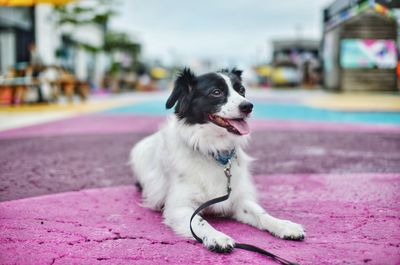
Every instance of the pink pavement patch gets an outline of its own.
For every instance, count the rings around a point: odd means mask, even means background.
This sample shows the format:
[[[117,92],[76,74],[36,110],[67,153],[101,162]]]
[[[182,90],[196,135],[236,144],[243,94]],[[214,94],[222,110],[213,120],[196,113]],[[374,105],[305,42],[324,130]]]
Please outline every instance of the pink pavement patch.
[[[137,133],[149,133],[157,130],[161,124],[165,121],[165,117],[161,116],[116,115],[109,114],[103,115],[90,115],[71,118],[19,128],[4,131],[0,133],[0,139],[37,136],[89,134],[100,134]],[[371,124],[338,123],[330,122],[297,121],[254,119],[250,119],[250,126],[253,131],[272,130],[328,131],[339,132],[379,132],[400,133],[400,126],[395,125]]]
[[[163,224],[160,213],[139,207],[140,195],[132,186],[117,187],[64,193],[0,203],[0,264],[180,264],[275,264],[267,258],[254,253],[238,250],[230,254],[219,254],[211,253],[192,240],[179,237]],[[236,241],[254,244],[286,258],[304,264],[400,264],[400,194],[400,174],[369,174],[330,175],[326,174],[278,175],[257,175],[255,180],[261,195],[260,201],[271,214],[303,224],[308,232],[304,242],[285,241],[246,225],[227,219],[208,218],[215,227],[232,236]]]
[[[0,132],[0,138],[13,138],[35,136],[65,135],[88,134],[113,134],[133,132],[144,132],[155,131],[164,119],[163,117],[151,116],[142,116],[140,117],[124,115],[89,115],[85,116],[81,116],[45,123],[8,130]]]

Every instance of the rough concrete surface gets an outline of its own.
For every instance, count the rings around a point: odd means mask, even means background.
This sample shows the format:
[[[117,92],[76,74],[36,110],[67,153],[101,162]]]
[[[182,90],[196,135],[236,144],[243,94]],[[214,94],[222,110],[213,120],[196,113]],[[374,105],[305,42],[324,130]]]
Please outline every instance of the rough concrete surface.
[[[1,217],[0,222],[0,264],[179,264],[273,264],[268,258],[241,250],[236,250],[231,254],[215,254],[208,251],[194,241],[178,237],[167,227],[161,223],[161,214],[139,207],[140,197],[134,186],[119,187],[72,192],[0,203]],[[249,226],[225,219],[211,219],[211,223],[219,229],[232,236],[236,241],[255,244],[283,257],[304,264],[395,264],[400,262],[400,235],[399,174],[375,174],[319,175],[308,174],[292,175],[256,175],[257,188],[261,191],[261,202],[273,215],[299,222],[305,226],[307,233],[306,241],[298,242],[281,240]]]

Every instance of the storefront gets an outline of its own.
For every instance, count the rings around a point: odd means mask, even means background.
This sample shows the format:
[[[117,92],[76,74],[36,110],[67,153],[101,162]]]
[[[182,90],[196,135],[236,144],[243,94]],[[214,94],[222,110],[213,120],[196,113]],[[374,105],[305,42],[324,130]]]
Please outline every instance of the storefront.
[[[386,3],[388,1],[376,1],[366,0],[362,1],[338,0],[324,10],[324,22],[323,49],[322,53],[324,77],[323,81],[325,87],[330,90],[355,91],[391,91],[396,90],[397,44],[397,22],[394,13],[391,9],[392,6]]]
[[[18,62],[28,62],[30,57],[29,48],[30,44],[34,43],[34,11],[33,7],[1,7],[0,10],[0,74],[6,72],[9,67],[14,65]]]

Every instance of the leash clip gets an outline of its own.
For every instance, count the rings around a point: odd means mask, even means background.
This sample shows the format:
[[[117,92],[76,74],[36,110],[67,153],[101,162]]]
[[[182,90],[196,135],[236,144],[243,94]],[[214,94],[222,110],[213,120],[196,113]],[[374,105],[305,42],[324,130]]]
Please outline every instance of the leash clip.
[[[227,192],[230,193],[231,191],[231,175],[232,177],[231,170],[231,159],[228,159],[228,161],[224,169],[224,173],[227,178]]]

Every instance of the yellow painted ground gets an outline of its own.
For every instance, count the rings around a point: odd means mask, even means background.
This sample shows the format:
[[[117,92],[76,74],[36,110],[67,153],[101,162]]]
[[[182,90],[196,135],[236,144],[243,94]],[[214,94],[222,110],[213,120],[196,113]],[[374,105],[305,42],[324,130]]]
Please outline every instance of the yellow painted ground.
[[[400,95],[382,94],[376,94],[345,93],[341,94],[333,94],[329,95],[317,96],[305,100],[304,103],[312,107],[342,111],[380,111],[389,112],[400,111]]]
[[[126,104],[131,104],[137,101],[130,98],[125,100],[123,99],[119,99],[107,100],[103,102],[90,102],[76,103],[54,104],[40,104],[32,105],[10,106],[6,106],[0,107],[0,113],[21,114],[27,113],[46,112],[63,112],[81,114],[85,113],[89,113],[101,111],[115,107],[122,106]]]
[[[134,103],[140,101],[140,99],[131,98],[116,98],[103,101],[95,101],[82,103],[50,104],[10,106],[0,106],[0,131],[26,126],[42,123],[49,122],[72,117],[81,115],[103,111],[112,108]]]
[[[79,103],[43,104],[8,106],[0,106],[0,131],[31,125],[54,121],[93,113],[100,112],[117,107],[139,103],[149,99],[149,98],[166,97],[163,93],[138,93],[115,95],[111,95],[103,98],[89,98],[89,102]]]

